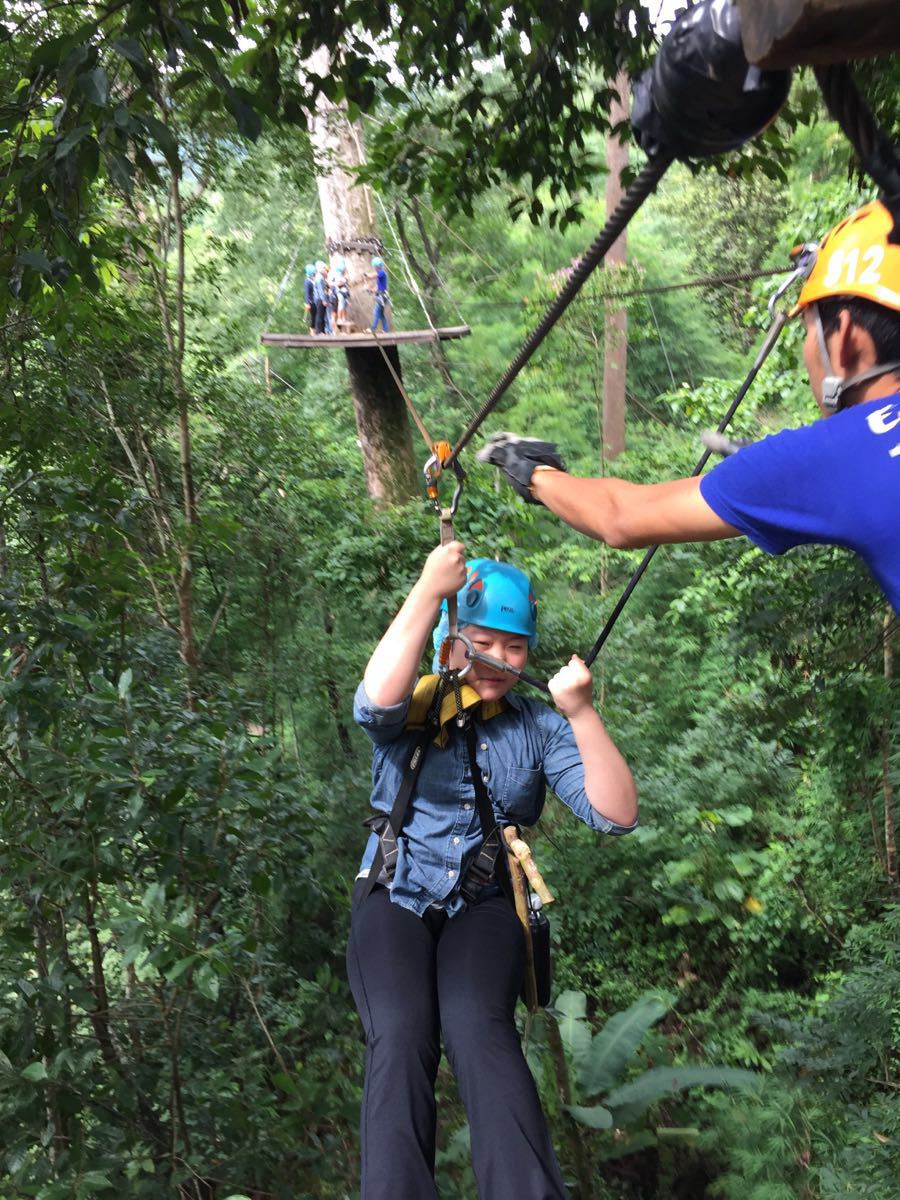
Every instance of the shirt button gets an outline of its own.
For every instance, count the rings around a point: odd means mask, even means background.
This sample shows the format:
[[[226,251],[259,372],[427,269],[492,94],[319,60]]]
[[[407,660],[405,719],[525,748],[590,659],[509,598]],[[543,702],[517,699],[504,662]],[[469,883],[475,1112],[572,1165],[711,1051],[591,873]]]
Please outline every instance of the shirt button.
[[[448,870],[448,877],[450,878],[454,878],[456,874],[457,873],[453,870]]]
[[[460,837],[458,836],[454,836],[453,839],[453,844],[456,845],[460,843]]]
[[[480,748],[484,751],[485,751],[489,748],[488,747],[487,743],[481,743]]]
[[[466,802],[463,806],[464,810],[467,811],[471,810],[472,806],[470,803]]]

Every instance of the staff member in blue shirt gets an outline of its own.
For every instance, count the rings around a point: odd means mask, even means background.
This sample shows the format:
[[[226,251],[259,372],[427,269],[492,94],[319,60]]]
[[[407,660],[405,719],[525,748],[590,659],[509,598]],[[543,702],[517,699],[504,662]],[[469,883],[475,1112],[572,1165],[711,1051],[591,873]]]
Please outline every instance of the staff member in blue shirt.
[[[403,823],[394,875],[372,886],[366,876],[376,859],[377,835],[370,837],[355,887],[347,958],[350,983],[366,1036],[366,1078],[361,1118],[362,1200],[435,1200],[435,1084],[441,1036],[469,1119],[474,1170],[480,1195],[495,1200],[564,1200],[566,1193],[532,1077],[523,1057],[513,1015],[524,972],[524,938],[516,913],[496,882],[488,882],[468,901],[461,892],[483,837],[466,738],[457,725],[453,693],[445,698],[439,734],[427,749]],[[477,764],[498,823],[533,824],[541,814],[546,785],[590,828],[615,835],[631,831],[638,821],[634,778],[593,707],[591,673],[575,655],[549,682],[557,711],[533,699],[511,694],[514,678],[477,663],[462,688],[462,700],[474,726]],[[527,577],[515,567],[483,558],[466,563],[461,542],[434,549],[409,595],[373,653],[355,699],[355,718],[373,742],[373,807],[389,813],[405,773],[428,703],[421,696],[434,688],[434,676],[416,682],[423,651],[446,598],[457,592],[460,621],[475,647],[521,669],[536,638],[536,606]],[[446,610],[432,637],[439,648],[447,629]],[[462,646],[455,642],[450,665],[464,666]]]
[[[702,476],[642,486],[614,478],[584,479],[567,474],[554,444],[496,434],[478,456],[502,468],[517,491],[527,500],[544,504],[575,529],[617,547],[722,539],[743,534],[768,553],[779,554],[801,543],[837,544],[855,551],[865,562],[895,610],[900,613],[900,218],[900,204],[877,201],[863,207],[836,226],[821,242],[815,265],[801,292],[796,311],[802,313],[806,330],[803,357],[813,395],[825,420],[772,435],[743,448]]]

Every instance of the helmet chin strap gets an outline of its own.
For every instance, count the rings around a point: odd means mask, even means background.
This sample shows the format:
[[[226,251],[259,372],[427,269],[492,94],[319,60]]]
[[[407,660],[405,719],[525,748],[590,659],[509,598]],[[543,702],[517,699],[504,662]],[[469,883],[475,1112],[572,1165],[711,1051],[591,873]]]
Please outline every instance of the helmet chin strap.
[[[835,375],[827,344],[818,304],[811,305],[821,362],[826,372],[822,384],[821,404],[831,414],[841,409],[844,394],[856,385],[900,369],[900,361],[877,365],[848,378],[843,378]]]

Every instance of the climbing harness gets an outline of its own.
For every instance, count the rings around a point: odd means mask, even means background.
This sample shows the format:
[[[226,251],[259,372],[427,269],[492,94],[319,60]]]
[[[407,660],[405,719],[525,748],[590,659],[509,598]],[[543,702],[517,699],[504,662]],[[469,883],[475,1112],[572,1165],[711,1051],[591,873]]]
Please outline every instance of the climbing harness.
[[[475,722],[471,713],[463,712],[458,700],[457,722],[464,737],[481,832],[481,840],[459,884],[459,893],[468,904],[477,902],[486,887],[496,885],[515,909],[525,936],[526,966],[521,995],[530,1013],[550,1002],[551,978],[549,923],[541,908],[554,900],[516,826],[497,822],[487,785],[477,759]],[[399,839],[424,759],[440,728],[440,713],[449,682],[444,674],[438,677],[422,732],[412,745],[401,782],[389,815],[379,811],[364,822],[378,837],[378,845],[360,896],[363,900],[376,885],[390,887],[394,877],[399,851]],[[534,887],[534,897],[529,896],[526,880]]]

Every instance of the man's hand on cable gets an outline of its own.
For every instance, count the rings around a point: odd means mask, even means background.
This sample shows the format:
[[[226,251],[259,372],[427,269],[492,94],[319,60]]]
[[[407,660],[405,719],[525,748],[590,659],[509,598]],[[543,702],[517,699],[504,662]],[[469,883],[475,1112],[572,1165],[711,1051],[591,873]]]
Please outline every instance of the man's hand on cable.
[[[509,432],[499,432],[492,435],[477,455],[478,460],[488,462],[502,469],[512,487],[528,503],[541,503],[531,492],[532,475],[537,467],[549,467],[564,472],[565,466],[555,443],[519,436]]]

